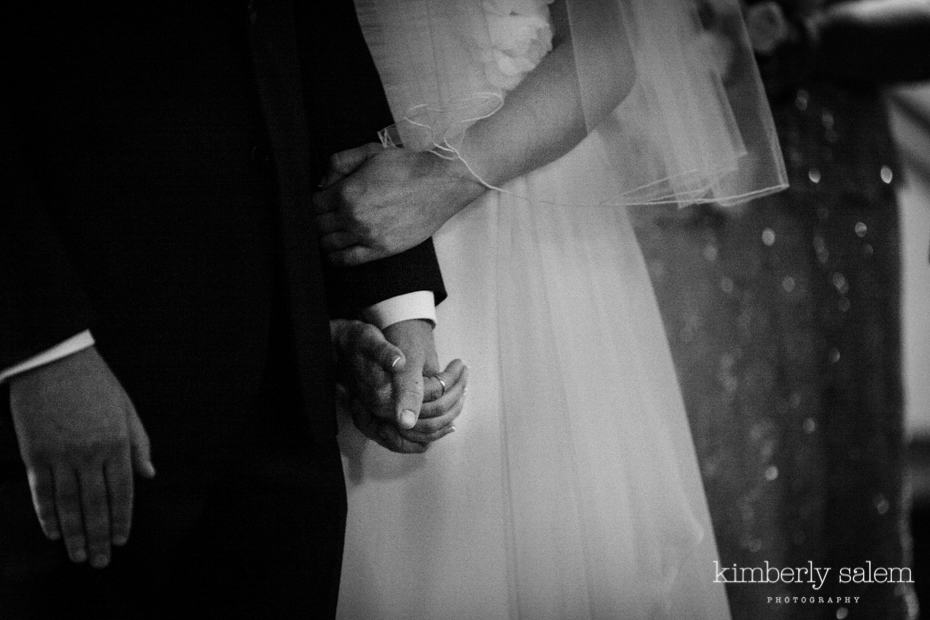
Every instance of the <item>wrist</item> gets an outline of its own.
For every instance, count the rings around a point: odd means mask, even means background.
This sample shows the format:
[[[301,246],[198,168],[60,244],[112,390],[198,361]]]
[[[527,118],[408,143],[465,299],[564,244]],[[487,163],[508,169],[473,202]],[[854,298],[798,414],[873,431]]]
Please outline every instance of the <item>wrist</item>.
[[[475,166],[473,161],[466,159],[464,155],[448,159],[433,155],[440,169],[440,173],[446,178],[450,180],[450,191],[454,202],[460,206],[456,211],[472,202],[486,192],[492,180],[488,179]]]

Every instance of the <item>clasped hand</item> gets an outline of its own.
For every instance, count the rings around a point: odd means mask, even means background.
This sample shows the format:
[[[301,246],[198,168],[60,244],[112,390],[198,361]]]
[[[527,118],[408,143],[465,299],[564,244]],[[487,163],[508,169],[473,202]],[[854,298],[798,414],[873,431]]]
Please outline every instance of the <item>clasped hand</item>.
[[[432,335],[432,324],[422,320],[403,321],[385,328],[383,333],[373,326],[359,321],[331,320],[332,339],[336,350],[341,405],[351,413],[354,422],[361,432],[387,449],[403,453],[422,453],[432,443],[454,431],[453,423],[463,409],[467,380],[467,369],[461,360],[454,360],[440,373]]]
[[[343,266],[352,266],[391,256],[417,246],[432,236],[443,224],[463,207],[486,190],[458,160],[446,160],[427,152],[420,152],[399,148],[385,148],[378,144],[367,144],[332,155],[321,189],[313,195],[313,209],[321,239],[321,247],[332,263]]]

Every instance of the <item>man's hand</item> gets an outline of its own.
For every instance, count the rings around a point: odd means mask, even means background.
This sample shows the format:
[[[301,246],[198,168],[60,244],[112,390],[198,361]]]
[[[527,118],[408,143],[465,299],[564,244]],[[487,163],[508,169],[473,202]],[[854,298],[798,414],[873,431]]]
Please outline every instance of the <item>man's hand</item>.
[[[387,340],[395,344],[405,355],[404,361],[392,375],[392,381],[396,422],[398,429],[407,430],[413,429],[417,423],[424,397],[424,377],[437,375],[440,369],[433,339],[433,325],[424,320],[409,320],[396,323],[385,328],[384,335]]]
[[[131,528],[133,496],[133,470],[149,479],[155,474],[150,455],[149,439],[127,394],[95,348],[91,347],[49,364],[10,378],[11,409],[22,459],[25,464],[34,507],[43,532],[51,540],[63,539],[71,560],[77,562],[89,561],[96,568],[104,568],[110,561],[111,545],[123,546],[128,540]]]
[[[407,453],[423,453],[429,444],[454,431],[452,424],[462,410],[468,371],[460,360],[455,360],[440,374],[433,370],[438,366],[432,338],[432,327],[428,322],[416,320],[399,323],[386,329],[384,334],[373,326],[356,321],[331,321],[332,333],[337,352],[345,405],[351,411],[354,423],[369,438],[392,451]],[[400,347],[387,341],[388,334]],[[423,372],[431,372],[425,378]]]
[[[335,352],[339,383],[348,397],[377,417],[390,420],[394,418],[391,405],[391,375],[397,367],[404,363],[404,354],[399,348],[387,341],[381,331],[373,325],[359,321],[338,319],[330,321],[331,336]]]
[[[356,265],[394,255],[418,245],[430,237],[452,216],[486,190],[460,161],[443,159],[426,152],[420,152],[399,148],[385,148],[377,144],[369,144],[335,154],[330,161],[330,168],[323,182],[323,189],[313,195],[313,208],[321,235],[321,247],[336,265]]]

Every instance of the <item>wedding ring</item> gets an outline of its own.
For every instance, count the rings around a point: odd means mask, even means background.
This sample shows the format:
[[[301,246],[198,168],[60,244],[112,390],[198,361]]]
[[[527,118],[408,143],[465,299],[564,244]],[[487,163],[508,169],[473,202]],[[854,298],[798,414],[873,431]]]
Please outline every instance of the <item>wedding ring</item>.
[[[439,382],[442,388],[442,390],[440,396],[441,397],[446,393],[447,389],[447,385],[445,381],[439,375],[435,375],[435,379]]]

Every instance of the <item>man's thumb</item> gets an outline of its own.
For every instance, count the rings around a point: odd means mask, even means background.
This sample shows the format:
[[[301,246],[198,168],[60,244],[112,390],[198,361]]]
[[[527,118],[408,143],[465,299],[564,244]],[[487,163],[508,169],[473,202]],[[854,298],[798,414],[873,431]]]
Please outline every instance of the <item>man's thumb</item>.
[[[413,373],[401,372],[393,376],[393,382],[395,397],[397,427],[405,430],[413,428],[417,423],[423,400],[423,393],[424,387],[421,373]]]
[[[149,438],[143,426],[141,421],[135,411],[130,411],[127,419],[131,452],[131,457],[134,471],[143,477],[150,479],[155,477],[155,469],[151,459],[151,447]]]
[[[321,187],[327,187],[352,173],[368,159],[379,152],[385,150],[382,146],[375,144],[366,144],[359,147],[345,150],[332,155],[329,160],[329,167],[323,179],[320,184]]]

